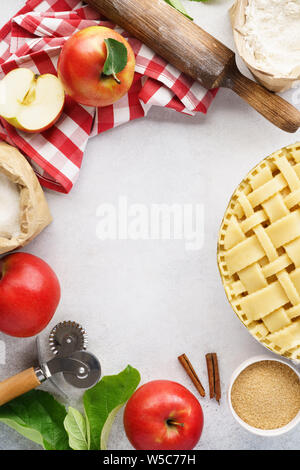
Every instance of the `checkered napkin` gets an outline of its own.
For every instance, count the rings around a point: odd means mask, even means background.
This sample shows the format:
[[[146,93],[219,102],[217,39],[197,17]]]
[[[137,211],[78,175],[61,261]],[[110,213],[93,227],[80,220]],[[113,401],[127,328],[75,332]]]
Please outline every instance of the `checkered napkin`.
[[[93,108],[80,105],[67,97],[64,112],[58,122],[51,128],[44,132],[35,134],[27,134],[15,129],[4,120],[0,118],[0,138],[17,147],[25,154],[31,163],[42,185],[53,190],[68,193],[78,178],[84,151],[89,138],[131,120],[145,116],[152,105],[164,106],[193,116],[196,112],[206,112],[217,91],[208,91],[173,67],[136,39],[129,37],[126,32],[107,20],[81,1],[75,0],[28,0],[23,8],[0,30],[0,78],[16,67],[29,67],[36,73],[56,73],[57,60],[62,46],[68,37],[78,30],[93,25],[103,25],[117,30],[129,41],[136,55],[136,71],[133,84],[127,95],[113,105],[102,108]]]

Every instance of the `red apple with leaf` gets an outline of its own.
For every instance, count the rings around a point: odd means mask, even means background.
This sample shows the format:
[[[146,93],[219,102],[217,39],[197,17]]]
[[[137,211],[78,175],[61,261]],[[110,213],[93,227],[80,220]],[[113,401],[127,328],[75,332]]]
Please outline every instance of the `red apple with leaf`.
[[[25,253],[13,253],[0,259],[0,331],[6,334],[17,337],[29,337],[37,334],[45,328],[52,318],[60,300],[60,284],[54,272],[46,262],[39,258],[33,255]]]
[[[91,106],[101,107],[109,105],[115,102],[125,95],[131,86],[134,77],[135,61],[134,53],[128,42],[117,32],[109,28],[98,26],[92,26],[79,31],[69,38],[64,45],[61,52],[58,63],[58,75],[62,82],[66,93],[76,101],[84,105]]]
[[[147,383],[138,389],[129,400],[126,406],[124,416],[124,424],[126,433],[129,440],[135,449],[140,450],[189,450],[193,449],[200,439],[203,427],[203,413],[199,402],[192,393],[183,386],[178,383],[166,380],[155,380]]]

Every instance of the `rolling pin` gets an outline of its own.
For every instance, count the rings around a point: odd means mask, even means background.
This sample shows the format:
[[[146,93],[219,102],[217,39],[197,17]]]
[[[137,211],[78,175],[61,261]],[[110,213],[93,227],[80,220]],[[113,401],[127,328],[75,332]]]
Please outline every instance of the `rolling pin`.
[[[236,93],[262,115],[276,126],[287,132],[295,132],[300,126],[300,112],[285,100],[269,91],[260,85],[241,74],[236,65],[235,53],[168,4],[163,0],[86,0],[91,6],[109,19],[123,28],[150,48],[182,72],[196,80],[204,87],[208,89],[219,87],[229,88]]]

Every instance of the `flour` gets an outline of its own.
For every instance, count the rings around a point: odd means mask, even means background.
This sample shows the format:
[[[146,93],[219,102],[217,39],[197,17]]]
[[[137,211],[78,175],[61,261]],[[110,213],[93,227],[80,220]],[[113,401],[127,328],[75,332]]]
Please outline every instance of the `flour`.
[[[249,0],[246,10],[246,20],[241,32],[245,37],[245,42],[248,49],[255,57],[257,66],[267,72],[280,77],[289,75],[293,69],[300,66],[300,0]]]
[[[20,193],[16,184],[12,183],[7,176],[0,172],[0,236],[18,236],[20,233]]]

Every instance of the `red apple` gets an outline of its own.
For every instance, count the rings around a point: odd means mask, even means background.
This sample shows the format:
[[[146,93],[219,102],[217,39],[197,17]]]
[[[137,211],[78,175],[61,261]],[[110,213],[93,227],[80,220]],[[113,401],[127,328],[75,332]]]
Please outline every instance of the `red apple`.
[[[54,315],[60,299],[60,284],[54,272],[46,262],[39,258],[30,254],[22,253],[13,253],[0,259],[0,331],[6,334],[17,337],[27,337],[35,335],[44,329]]]
[[[84,105],[91,106],[101,107],[109,105],[120,99],[130,88],[134,77],[135,59],[134,53],[130,45],[120,34],[109,28],[98,26],[93,26],[81,30],[69,38],[64,45],[61,52],[58,63],[58,75],[62,82],[66,92],[70,96],[76,101]],[[106,76],[103,75],[103,70],[108,54],[105,40],[110,38],[122,43],[127,48],[127,63],[122,71],[118,72],[116,78],[112,75]]]
[[[129,440],[135,449],[140,450],[189,450],[193,449],[199,440],[203,429],[203,414],[202,409],[198,401],[192,393],[183,386],[178,383],[166,380],[156,380],[145,384],[134,393],[126,405],[124,416],[124,424],[126,433]]]

